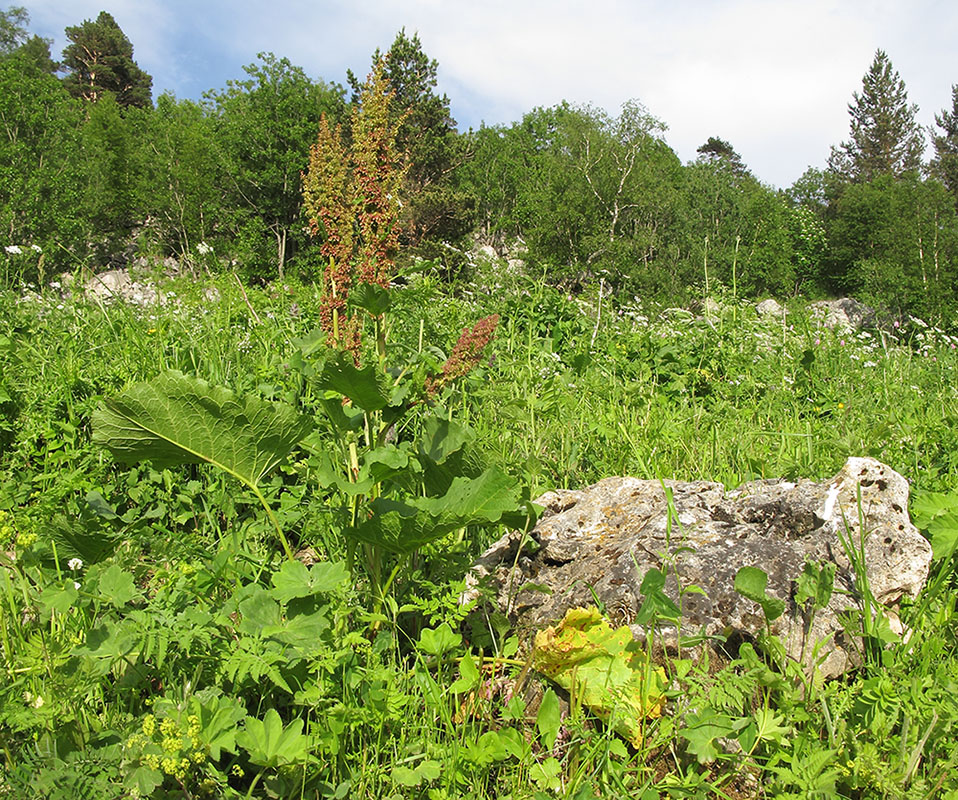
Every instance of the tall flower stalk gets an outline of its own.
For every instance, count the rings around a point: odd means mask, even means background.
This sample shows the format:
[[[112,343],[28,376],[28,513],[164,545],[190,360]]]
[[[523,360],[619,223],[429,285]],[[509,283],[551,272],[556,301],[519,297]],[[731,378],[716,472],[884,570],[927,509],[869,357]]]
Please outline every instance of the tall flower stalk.
[[[321,321],[329,346],[349,351],[359,364],[362,321],[360,316],[350,312],[348,301],[353,290],[362,285],[388,290],[398,248],[401,210],[400,192],[407,166],[396,145],[396,137],[403,118],[390,119],[390,105],[394,95],[384,74],[384,65],[381,60],[368,78],[351,115],[349,145],[340,126],[331,127],[326,117],[322,117],[316,143],[311,148],[308,170],[303,176],[304,205],[312,235],[322,237],[321,252],[328,262],[324,272],[324,293],[321,308]],[[372,313],[380,362],[385,358],[385,334],[382,328],[382,313]]]
[[[305,212],[326,264],[320,322],[329,348],[319,363],[306,368],[316,381],[339,448],[339,467],[318,470],[320,484],[330,495],[345,534],[349,567],[362,553],[378,611],[409,555],[423,545],[469,526],[487,526],[527,515],[527,505],[520,497],[515,481],[494,467],[481,472],[452,467],[451,455],[462,448],[470,437],[465,427],[431,408],[439,393],[477,366],[499,320],[493,315],[466,329],[439,372],[418,352],[409,363],[387,365],[386,313],[390,305],[390,285],[399,243],[402,184],[407,166],[396,146],[396,137],[403,118],[390,115],[392,96],[381,61],[366,81],[351,117],[348,136],[323,117],[303,182]],[[373,321],[377,364],[361,367],[361,337],[366,319]]]

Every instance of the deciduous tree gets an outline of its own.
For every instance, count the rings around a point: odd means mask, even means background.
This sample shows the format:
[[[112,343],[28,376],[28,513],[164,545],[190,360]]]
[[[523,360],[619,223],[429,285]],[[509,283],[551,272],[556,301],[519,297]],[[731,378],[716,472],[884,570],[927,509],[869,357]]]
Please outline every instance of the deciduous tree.
[[[242,81],[230,81],[225,91],[209,93],[215,118],[215,131],[219,157],[226,176],[226,188],[235,211],[224,222],[232,227],[237,237],[249,243],[248,259],[252,262],[269,258],[263,244],[270,242],[276,272],[281,278],[301,234],[300,208],[302,201],[300,174],[307,161],[323,112],[337,120],[345,113],[342,87],[311,80],[301,68],[287,60],[266,52],[258,56],[259,62],[244,68],[249,77]]]

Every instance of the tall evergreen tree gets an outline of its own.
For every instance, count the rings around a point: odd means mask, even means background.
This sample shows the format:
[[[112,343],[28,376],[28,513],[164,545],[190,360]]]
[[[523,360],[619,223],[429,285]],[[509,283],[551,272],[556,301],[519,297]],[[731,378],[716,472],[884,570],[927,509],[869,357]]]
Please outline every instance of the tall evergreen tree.
[[[958,85],[952,85],[952,108],[950,112],[946,109],[935,116],[936,125],[941,129],[941,133],[932,132],[932,137],[935,153],[931,166],[933,174],[942,181],[958,202]]]
[[[96,102],[108,91],[114,94],[119,105],[123,107],[131,106],[146,107],[152,104],[152,77],[142,70],[133,59],[133,46],[110,14],[104,11],[99,14],[96,21],[85,20],[81,25],[68,27],[64,30],[70,43],[63,51],[63,69],[68,70],[63,82],[73,96]]]
[[[409,37],[402,28],[385,55],[377,49],[372,58],[374,68],[382,58],[385,64],[385,76],[395,94],[391,112],[394,118],[401,121],[397,141],[406,158],[408,167],[404,185],[404,206],[403,223],[405,244],[415,247],[439,240],[456,241],[471,231],[475,223],[475,198],[453,188],[452,173],[465,159],[464,147],[458,136],[448,96],[437,94],[438,62],[424,54],[418,34]],[[360,80],[350,71],[348,77],[355,103],[359,96]]]
[[[881,175],[889,174],[897,177],[919,168],[924,147],[923,133],[915,118],[918,108],[916,104],[909,104],[904,82],[894,69],[886,53],[879,48],[868,71],[863,78],[862,93],[853,93],[853,101],[848,107],[851,123],[851,139],[832,149],[828,167],[846,180],[858,182],[871,180]]]

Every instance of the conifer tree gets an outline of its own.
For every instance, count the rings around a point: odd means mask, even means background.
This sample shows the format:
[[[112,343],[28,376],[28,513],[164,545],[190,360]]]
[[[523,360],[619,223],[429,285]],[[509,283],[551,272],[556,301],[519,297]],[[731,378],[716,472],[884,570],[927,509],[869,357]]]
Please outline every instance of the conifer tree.
[[[936,125],[941,129],[941,133],[932,133],[932,137],[935,153],[931,166],[933,174],[942,181],[958,202],[958,84],[952,86],[952,111],[945,109],[935,116]]]
[[[104,11],[99,14],[96,21],[86,20],[79,26],[69,26],[64,30],[70,43],[63,51],[63,67],[68,73],[64,79],[64,84],[72,95],[94,102],[100,99],[106,91],[112,92],[120,106],[149,107],[152,103],[152,78],[133,61],[133,46],[110,14]]]
[[[466,158],[450,109],[450,101],[447,95],[437,93],[438,62],[424,54],[418,33],[410,37],[401,29],[386,54],[377,49],[373,56],[373,69],[382,60],[385,76],[394,95],[391,113],[393,119],[400,122],[396,145],[404,155],[408,166],[404,182],[403,239],[405,244],[422,249],[431,257],[443,252],[443,248],[430,247],[428,243],[458,241],[474,228],[476,199],[452,186],[452,173]],[[355,75],[349,71],[348,79],[353,92],[353,102],[358,102],[361,86]]]
[[[846,180],[857,182],[869,181],[881,175],[892,175],[897,177],[919,168],[924,147],[923,133],[915,118],[918,108],[916,104],[909,104],[904,82],[894,69],[886,53],[879,48],[868,71],[863,78],[862,93],[853,92],[853,101],[848,107],[851,123],[851,139],[832,149],[828,167]]]

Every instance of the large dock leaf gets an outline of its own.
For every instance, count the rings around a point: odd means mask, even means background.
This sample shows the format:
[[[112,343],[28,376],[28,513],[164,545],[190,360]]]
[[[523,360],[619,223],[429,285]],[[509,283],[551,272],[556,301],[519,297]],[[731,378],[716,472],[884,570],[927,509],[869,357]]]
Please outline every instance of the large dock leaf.
[[[93,415],[94,441],[108,448],[118,461],[132,463],[148,459],[159,467],[188,463],[209,463],[219,467],[253,488],[312,429],[312,422],[291,407],[254,398],[239,398],[232,391],[171,370],[150,381],[135,384],[116,397],[106,399]]]

